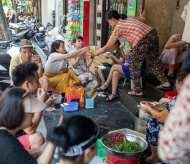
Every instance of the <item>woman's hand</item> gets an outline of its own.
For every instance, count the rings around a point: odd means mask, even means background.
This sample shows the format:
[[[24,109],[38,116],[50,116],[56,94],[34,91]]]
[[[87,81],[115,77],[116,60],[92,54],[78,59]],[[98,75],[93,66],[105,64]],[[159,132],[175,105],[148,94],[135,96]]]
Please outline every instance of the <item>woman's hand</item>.
[[[90,55],[86,55],[90,57],[90,59],[94,59],[96,55],[94,53],[90,52],[87,52],[91,54]]]
[[[146,107],[141,109],[146,113],[150,114],[150,110],[153,109],[147,104],[149,103],[146,103]]]
[[[119,48],[122,49],[124,49],[124,45],[122,43]]]
[[[82,50],[84,52],[88,52],[90,49],[90,47],[86,46],[87,47],[83,47]]]
[[[164,105],[171,100],[167,98],[161,98],[159,101],[159,103]]]
[[[115,56],[111,53],[109,56],[105,56],[106,59],[113,59],[114,57]]]

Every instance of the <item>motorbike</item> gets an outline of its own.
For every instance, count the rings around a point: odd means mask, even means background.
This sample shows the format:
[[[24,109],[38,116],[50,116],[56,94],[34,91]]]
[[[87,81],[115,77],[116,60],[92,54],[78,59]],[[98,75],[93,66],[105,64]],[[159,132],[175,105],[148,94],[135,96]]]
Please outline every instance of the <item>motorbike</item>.
[[[9,69],[9,68],[11,57],[10,55],[4,52],[0,52],[0,96],[1,94],[10,84]]]
[[[38,30],[37,25],[30,25],[32,26],[27,26],[27,28],[21,29],[17,34],[13,35],[12,39],[9,41],[0,41],[0,52],[7,52],[7,50],[8,50],[13,46],[18,46],[20,45],[20,41],[23,39],[27,39],[37,43],[40,48],[45,49],[47,50],[45,51],[48,51],[48,47],[45,41],[44,40],[45,35],[46,35],[43,29],[43,28],[40,27]],[[42,29],[41,31],[39,30]]]
[[[6,52],[9,48],[10,50],[10,45],[11,41],[0,41],[0,52]]]

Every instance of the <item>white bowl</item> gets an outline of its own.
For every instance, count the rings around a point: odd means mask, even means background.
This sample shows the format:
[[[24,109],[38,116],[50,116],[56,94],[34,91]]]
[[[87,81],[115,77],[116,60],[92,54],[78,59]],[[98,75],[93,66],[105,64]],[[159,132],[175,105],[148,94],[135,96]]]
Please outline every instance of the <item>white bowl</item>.
[[[150,114],[146,113],[141,109],[143,108],[140,108],[139,111],[139,118],[146,120],[147,120],[152,116]]]
[[[139,114],[139,118],[146,120],[147,120],[152,116],[150,114],[146,113],[142,110],[142,108],[146,108],[146,101],[141,101],[140,103]],[[149,101],[148,103],[150,103]]]
[[[110,52],[107,52],[103,53],[104,56],[107,57],[112,53]]]
[[[130,49],[128,49],[124,48],[123,50],[126,56],[127,54],[128,56],[128,54],[130,51]]]

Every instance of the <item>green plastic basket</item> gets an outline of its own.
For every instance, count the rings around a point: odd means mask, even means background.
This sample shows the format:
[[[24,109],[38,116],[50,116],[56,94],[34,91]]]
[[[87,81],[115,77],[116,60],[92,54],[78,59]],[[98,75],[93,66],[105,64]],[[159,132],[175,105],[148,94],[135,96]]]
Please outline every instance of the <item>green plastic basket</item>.
[[[108,158],[107,157],[106,149],[102,144],[101,138],[100,140],[99,138],[96,142],[97,146],[97,150],[96,155],[100,157],[104,160]]]

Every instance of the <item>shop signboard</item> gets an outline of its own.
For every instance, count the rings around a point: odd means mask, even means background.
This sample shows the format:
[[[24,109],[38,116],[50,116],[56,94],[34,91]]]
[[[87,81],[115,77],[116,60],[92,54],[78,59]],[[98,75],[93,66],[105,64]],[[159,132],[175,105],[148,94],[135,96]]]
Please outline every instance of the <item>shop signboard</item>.
[[[84,0],[80,0],[80,35],[83,36],[83,25],[84,11]]]
[[[83,37],[83,42],[85,47],[86,46],[88,45],[89,35],[89,7],[90,3],[89,5],[90,1],[88,0],[80,0],[80,33]]]
[[[127,9],[127,15],[128,17],[132,17],[136,16],[137,4],[136,6],[137,0],[128,0]]]

